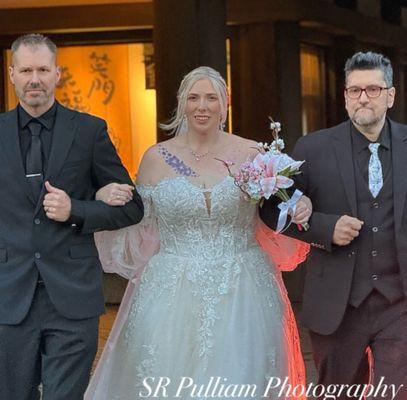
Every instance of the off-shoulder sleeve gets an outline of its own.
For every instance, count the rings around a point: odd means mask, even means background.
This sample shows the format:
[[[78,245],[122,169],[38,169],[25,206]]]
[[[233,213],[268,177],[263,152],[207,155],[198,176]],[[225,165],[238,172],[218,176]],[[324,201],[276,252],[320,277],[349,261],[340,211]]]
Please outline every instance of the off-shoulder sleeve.
[[[306,243],[282,234],[278,234],[263,223],[258,216],[256,224],[256,239],[261,247],[269,256],[278,269],[282,271],[292,271],[301,263],[305,260],[310,250],[310,245]]]
[[[141,196],[144,206],[144,216],[141,222],[138,224],[114,231],[104,231],[95,233],[95,240],[104,272],[116,273],[128,279],[139,278],[146,265],[152,256],[158,252],[159,248],[159,235],[155,213],[151,195],[155,187],[144,185],[138,185],[136,189]]]

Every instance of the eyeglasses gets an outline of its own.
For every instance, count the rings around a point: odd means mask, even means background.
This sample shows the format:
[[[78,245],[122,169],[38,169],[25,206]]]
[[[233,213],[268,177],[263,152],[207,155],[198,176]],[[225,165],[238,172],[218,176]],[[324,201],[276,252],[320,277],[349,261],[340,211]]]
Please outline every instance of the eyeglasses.
[[[374,85],[370,85],[365,88],[361,88],[357,86],[352,86],[348,88],[344,89],[348,97],[352,99],[359,99],[363,91],[366,95],[370,98],[378,98],[381,94],[382,90],[386,90],[391,88],[386,87],[382,87]]]

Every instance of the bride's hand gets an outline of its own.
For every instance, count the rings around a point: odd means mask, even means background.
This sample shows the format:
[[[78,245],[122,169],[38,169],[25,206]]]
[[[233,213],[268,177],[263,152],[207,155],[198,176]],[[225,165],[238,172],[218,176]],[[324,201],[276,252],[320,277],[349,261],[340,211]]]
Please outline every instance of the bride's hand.
[[[133,197],[133,193],[134,187],[130,185],[126,184],[110,183],[97,191],[96,196],[96,200],[99,200],[111,206],[122,206],[129,202]]]
[[[311,201],[307,196],[303,195],[302,195],[297,204],[296,210],[294,215],[292,219],[292,222],[298,224],[305,224],[309,219],[311,215],[313,210]]]

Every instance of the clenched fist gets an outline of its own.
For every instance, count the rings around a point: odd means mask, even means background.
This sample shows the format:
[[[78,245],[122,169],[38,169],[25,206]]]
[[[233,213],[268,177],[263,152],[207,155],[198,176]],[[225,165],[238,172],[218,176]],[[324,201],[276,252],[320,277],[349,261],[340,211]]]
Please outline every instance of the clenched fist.
[[[304,224],[308,222],[312,213],[313,209],[311,201],[307,196],[303,195],[302,195],[297,203],[296,210],[294,215],[292,218],[292,222],[300,225]]]
[[[70,218],[71,212],[71,200],[66,192],[53,186],[47,181],[45,183],[45,187],[48,192],[44,198],[43,204],[45,213],[48,218],[60,222],[64,222]]]
[[[333,236],[332,242],[337,245],[342,246],[348,245],[350,243],[358,236],[364,222],[356,218],[344,215],[337,220],[334,231]]]

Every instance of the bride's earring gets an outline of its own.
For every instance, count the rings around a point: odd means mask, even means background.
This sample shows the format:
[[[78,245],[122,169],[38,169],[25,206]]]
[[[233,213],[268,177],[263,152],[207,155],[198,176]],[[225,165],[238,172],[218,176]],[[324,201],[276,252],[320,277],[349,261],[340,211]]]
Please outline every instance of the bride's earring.
[[[188,129],[188,123],[185,113],[184,115],[181,122],[180,133],[183,134],[187,133]]]
[[[220,131],[224,131],[225,127],[225,123],[222,122],[222,113],[220,116],[219,129]]]

